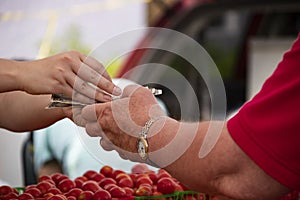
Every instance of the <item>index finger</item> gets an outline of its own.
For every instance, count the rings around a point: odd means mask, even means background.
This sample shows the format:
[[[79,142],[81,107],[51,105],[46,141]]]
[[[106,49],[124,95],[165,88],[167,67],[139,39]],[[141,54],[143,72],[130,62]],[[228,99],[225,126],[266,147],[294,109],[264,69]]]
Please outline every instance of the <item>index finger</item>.
[[[110,80],[103,76],[99,73],[93,69],[89,66],[83,63],[80,67],[80,68],[77,72],[77,74],[81,79],[90,83],[94,86],[99,88],[100,89],[107,92],[107,93],[115,95],[120,95],[121,93],[121,89]]]
[[[85,80],[91,83],[95,86],[105,91],[110,94],[116,95],[120,95],[122,91],[121,90],[120,88],[113,83],[111,78],[103,65],[94,58],[93,57],[85,56],[86,55],[80,53],[80,60],[82,61],[82,65],[80,67],[80,71],[78,70],[77,72],[79,76]]]
[[[92,104],[94,105],[88,105],[83,108],[81,114],[83,119],[85,119],[87,121],[97,121],[97,116],[96,111],[97,107],[96,109],[96,104]]]
[[[89,56],[85,56],[84,54],[80,54],[81,59],[83,63],[89,66],[95,70],[96,72],[100,74],[107,79],[112,82],[112,80],[105,68],[99,61],[94,58]]]

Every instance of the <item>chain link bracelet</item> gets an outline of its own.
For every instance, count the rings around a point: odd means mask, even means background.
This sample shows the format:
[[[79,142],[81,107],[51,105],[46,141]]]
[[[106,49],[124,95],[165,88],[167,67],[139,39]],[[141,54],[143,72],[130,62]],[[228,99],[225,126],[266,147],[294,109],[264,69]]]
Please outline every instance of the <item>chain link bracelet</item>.
[[[157,164],[153,163],[149,158],[149,154],[148,156],[149,150],[149,146],[147,138],[147,136],[152,125],[157,121],[162,118],[164,117],[162,116],[154,118],[153,118],[146,122],[144,126],[142,127],[141,131],[138,136],[137,146],[137,150],[142,160],[147,161],[145,162],[155,167],[158,167]]]

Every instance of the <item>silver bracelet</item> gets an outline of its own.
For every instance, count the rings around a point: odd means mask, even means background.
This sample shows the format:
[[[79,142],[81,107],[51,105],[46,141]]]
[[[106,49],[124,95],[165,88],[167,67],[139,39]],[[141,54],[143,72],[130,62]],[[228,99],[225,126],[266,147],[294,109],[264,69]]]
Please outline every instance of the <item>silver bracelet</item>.
[[[137,146],[137,150],[142,160],[147,161],[145,162],[153,166],[158,167],[158,165],[152,162],[149,158],[148,154],[149,150],[149,146],[148,142],[147,137],[149,130],[154,123],[155,122],[162,118],[164,116],[160,116],[160,117],[153,118],[146,122],[138,136]]]

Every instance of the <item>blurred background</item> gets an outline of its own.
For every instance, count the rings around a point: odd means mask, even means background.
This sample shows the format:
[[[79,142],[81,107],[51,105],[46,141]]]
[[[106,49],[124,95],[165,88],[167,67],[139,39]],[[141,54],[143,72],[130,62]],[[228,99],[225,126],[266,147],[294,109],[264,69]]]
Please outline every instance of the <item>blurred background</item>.
[[[27,60],[41,58],[61,52],[71,50],[77,50],[87,54],[103,42],[121,32],[148,25],[147,24],[147,1],[132,0],[126,1],[116,0],[112,1],[108,0],[69,0],[63,1],[55,0],[47,1],[28,0],[30,1],[14,0],[4,0],[0,2],[0,57],[5,58]],[[19,186],[23,185],[22,147],[28,137],[28,133],[20,134],[15,134],[5,130],[0,130],[0,179],[14,186]],[[118,45],[135,45],[126,43]]]
[[[94,50],[100,44],[120,33],[138,28],[151,26],[167,28],[181,32],[191,37],[205,48],[216,64],[223,79],[227,97],[226,108],[226,116],[230,117],[243,103],[252,97],[260,88],[263,82],[273,71],[281,59],[284,52],[288,50],[300,31],[300,3],[296,0],[238,0],[234,1],[224,0],[130,0],[126,1],[116,0],[88,0],[42,1],[30,0],[26,1],[16,0],[1,0],[0,5],[0,26],[1,34],[0,58],[28,60],[41,58],[68,50],[77,50],[87,54]],[[147,49],[134,51],[121,61],[115,62],[108,69],[111,76],[115,78],[122,77],[142,84],[147,78],[152,69],[146,69],[140,72],[138,76],[134,73],[126,73],[138,65],[155,62],[164,64],[173,68],[185,76],[192,87],[191,91],[183,87],[181,94],[189,106],[182,112],[175,94],[164,87],[164,93],[160,98],[165,105],[170,116],[176,119],[193,120],[206,120],[211,118],[211,100],[206,86],[202,78],[191,65],[177,55],[156,49]],[[26,169],[24,172],[24,145],[32,135],[31,133],[16,134],[5,130],[0,130],[0,157],[1,161],[0,172],[0,180],[14,186],[26,185]],[[102,52],[109,58],[115,56],[113,50],[119,48],[124,45],[132,47],[142,45],[144,39],[149,37],[150,33],[138,38],[133,38],[125,43],[110,47],[110,53]],[[162,70],[153,82],[161,82],[161,80],[169,80],[176,85],[176,80]],[[201,115],[193,112],[196,105],[199,107]],[[196,99],[190,99],[192,92],[196,93]],[[159,88],[164,85],[154,85]]]

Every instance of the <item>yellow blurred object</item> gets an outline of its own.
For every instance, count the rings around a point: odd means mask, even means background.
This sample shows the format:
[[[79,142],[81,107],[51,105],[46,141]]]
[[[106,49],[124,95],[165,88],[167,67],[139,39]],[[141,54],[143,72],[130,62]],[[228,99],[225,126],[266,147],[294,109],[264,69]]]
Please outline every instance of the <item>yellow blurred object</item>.
[[[71,6],[67,9],[47,9],[34,12],[18,11],[7,11],[0,14],[0,21],[4,22],[26,20],[47,20],[47,27],[40,45],[37,57],[36,58],[38,59],[50,56],[53,40],[56,30],[59,19],[65,15],[72,15],[76,16],[86,14],[108,10],[112,10],[121,8],[125,6],[129,6],[131,4],[139,3],[143,2],[145,3],[149,3],[153,0],[132,0],[124,1],[120,0],[112,1],[106,0],[104,1],[97,1],[85,3],[76,4]],[[113,76],[116,72],[116,67],[119,63],[119,61],[111,65],[115,67],[110,67],[109,73]]]
[[[48,57],[51,49],[53,39],[57,25],[58,21],[58,14],[54,12],[51,16],[50,14],[49,17],[46,31],[45,32],[43,39],[41,43],[37,57],[37,59]]]

